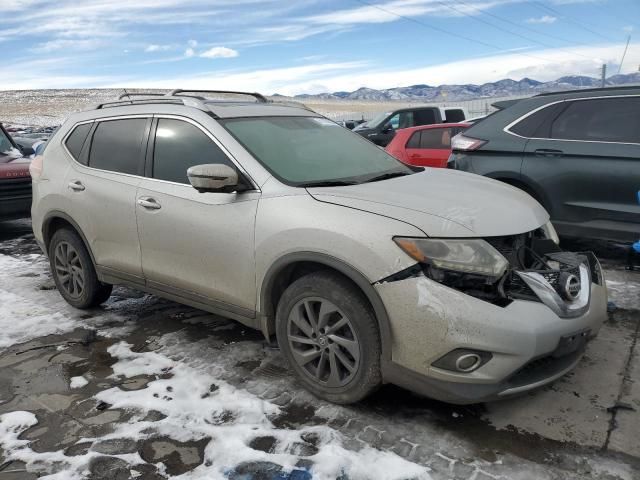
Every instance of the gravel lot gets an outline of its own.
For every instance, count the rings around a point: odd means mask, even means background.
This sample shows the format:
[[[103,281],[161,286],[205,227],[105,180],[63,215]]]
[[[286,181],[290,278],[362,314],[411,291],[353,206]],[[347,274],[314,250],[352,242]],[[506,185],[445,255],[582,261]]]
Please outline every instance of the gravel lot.
[[[598,338],[591,343],[578,369],[555,384],[517,399],[459,408],[420,397],[389,385],[363,403],[344,408],[317,400],[298,386],[287,370],[278,351],[264,342],[260,334],[228,320],[128,289],[118,288],[105,306],[85,313],[68,306],[54,288],[47,262],[33,241],[28,220],[0,223],[0,456],[0,480],[37,478],[150,479],[168,478],[293,479],[322,478],[345,479],[640,479],[640,357],[637,342],[640,325],[640,273],[624,271],[624,250],[607,245],[571,244],[571,248],[594,248],[603,259],[613,308]]]

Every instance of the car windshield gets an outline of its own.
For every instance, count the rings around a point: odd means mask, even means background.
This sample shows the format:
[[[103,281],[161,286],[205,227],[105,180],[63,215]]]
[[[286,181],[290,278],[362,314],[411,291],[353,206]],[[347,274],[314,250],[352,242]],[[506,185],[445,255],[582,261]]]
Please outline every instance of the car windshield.
[[[392,112],[384,112],[379,114],[372,119],[360,125],[361,128],[375,128],[383,122],[391,113]]]
[[[8,137],[2,129],[0,129],[0,154],[6,155],[14,150],[13,144],[11,142]]]
[[[287,184],[297,186],[311,186],[315,184],[352,184],[387,178],[391,176],[412,174],[412,170],[372,143],[327,119],[314,117],[260,117],[231,119],[222,122],[226,129],[260,162],[279,179]]]

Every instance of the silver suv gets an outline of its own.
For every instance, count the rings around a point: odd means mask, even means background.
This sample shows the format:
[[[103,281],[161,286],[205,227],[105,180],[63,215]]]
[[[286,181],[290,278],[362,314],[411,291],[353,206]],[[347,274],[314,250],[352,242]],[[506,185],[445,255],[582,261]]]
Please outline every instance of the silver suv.
[[[606,290],[598,261],[592,254],[561,252],[547,212],[527,194],[508,185],[464,172],[407,167],[362,137],[303,107],[269,102],[257,93],[251,101],[214,101],[178,89],[167,96],[122,100],[72,115],[50,141],[43,156],[33,161],[33,229],[40,246],[48,254],[56,285],[67,302],[78,308],[92,308],[109,298],[113,284],[126,285],[237,320],[275,339],[301,383],[317,396],[339,403],[356,402],[387,381],[444,401],[464,404],[500,398],[539,387],[560,377],[578,364],[588,340],[597,334],[606,313]]]

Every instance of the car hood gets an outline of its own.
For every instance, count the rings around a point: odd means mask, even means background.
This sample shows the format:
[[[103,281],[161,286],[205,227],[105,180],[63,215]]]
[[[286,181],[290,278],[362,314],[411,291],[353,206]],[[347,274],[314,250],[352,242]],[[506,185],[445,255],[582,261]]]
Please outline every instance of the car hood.
[[[0,180],[4,179],[13,178],[29,177],[30,175],[29,171],[30,159],[22,157],[18,158],[12,158],[3,163],[2,160],[7,160],[6,156],[0,156]]]
[[[533,230],[548,222],[549,216],[542,206],[526,193],[504,183],[469,173],[443,169],[427,169],[423,172],[382,181],[342,187],[324,187],[308,188],[309,193],[319,201],[345,206],[397,219],[415,226],[429,236],[452,237],[479,237],[513,235]]]

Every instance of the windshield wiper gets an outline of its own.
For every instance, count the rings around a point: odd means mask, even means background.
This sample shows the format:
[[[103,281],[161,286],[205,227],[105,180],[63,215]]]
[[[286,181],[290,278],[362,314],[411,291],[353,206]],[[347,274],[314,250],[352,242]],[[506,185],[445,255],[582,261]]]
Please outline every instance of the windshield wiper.
[[[375,176],[368,179],[363,182],[363,183],[367,183],[379,181],[408,175],[412,174],[410,172],[406,172],[402,171],[403,172],[390,172]]]
[[[306,188],[317,187],[324,187],[341,186],[345,186],[356,185],[359,183],[354,181],[332,180],[325,181],[320,181],[304,183],[297,186]]]

